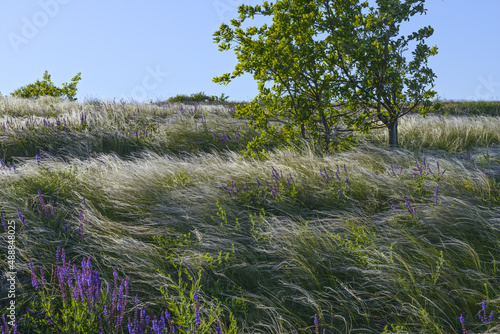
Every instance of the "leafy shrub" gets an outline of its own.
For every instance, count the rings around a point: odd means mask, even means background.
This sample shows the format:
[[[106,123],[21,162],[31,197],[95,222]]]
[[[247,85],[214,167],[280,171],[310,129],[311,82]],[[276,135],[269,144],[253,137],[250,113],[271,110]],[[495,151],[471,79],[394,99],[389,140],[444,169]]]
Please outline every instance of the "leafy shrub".
[[[61,88],[55,86],[51,80],[51,77],[47,70],[45,71],[42,81],[38,80],[34,83],[21,87],[10,94],[15,97],[28,98],[43,96],[64,97],[72,101],[76,100],[75,96],[77,91],[77,85],[81,78],[81,74],[80,72],[75,76],[71,79],[71,83],[63,83]]]
[[[439,111],[446,116],[451,115],[469,115],[496,116],[500,116],[500,101],[439,101],[442,105],[442,110]]]
[[[228,98],[223,92],[220,97],[214,96],[210,96],[206,95],[203,91],[198,93],[192,94],[189,96],[181,94],[171,97],[166,101],[171,102],[208,102],[206,101],[213,102],[226,102]]]

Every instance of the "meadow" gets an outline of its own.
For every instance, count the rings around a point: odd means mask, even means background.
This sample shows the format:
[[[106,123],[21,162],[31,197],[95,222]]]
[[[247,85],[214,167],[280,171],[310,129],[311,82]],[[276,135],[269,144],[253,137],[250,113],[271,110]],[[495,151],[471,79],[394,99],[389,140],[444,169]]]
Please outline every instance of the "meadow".
[[[494,103],[463,109],[464,102],[446,102],[442,114],[426,116],[412,115],[400,120],[400,149],[389,149],[386,130],[376,130],[360,137],[353,149],[323,156],[305,144],[299,149],[278,149],[271,146],[261,158],[244,157],[241,152],[256,133],[242,120],[234,119],[234,103],[130,103],[89,99],[82,103],[45,97],[37,100],[0,97],[0,149],[1,273],[0,314],[7,315],[9,284],[4,274],[15,267],[17,284],[15,293],[17,329],[20,333],[135,333],[148,332],[209,333],[466,333],[461,324],[475,333],[500,332],[499,312],[500,208],[500,117]],[[7,246],[15,244],[15,261],[7,257]],[[2,334],[11,328],[0,319]],[[9,238],[10,225],[15,225],[15,238]]]

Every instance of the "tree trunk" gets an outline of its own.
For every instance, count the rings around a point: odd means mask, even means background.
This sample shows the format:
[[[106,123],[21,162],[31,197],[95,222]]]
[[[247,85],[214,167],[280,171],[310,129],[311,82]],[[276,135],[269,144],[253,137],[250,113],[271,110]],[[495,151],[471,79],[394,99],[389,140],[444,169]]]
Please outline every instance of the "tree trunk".
[[[397,128],[398,124],[398,120],[396,117],[396,119],[386,124],[388,128],[389,134],[389,144],[391,148],[398,148],[398,130]]]

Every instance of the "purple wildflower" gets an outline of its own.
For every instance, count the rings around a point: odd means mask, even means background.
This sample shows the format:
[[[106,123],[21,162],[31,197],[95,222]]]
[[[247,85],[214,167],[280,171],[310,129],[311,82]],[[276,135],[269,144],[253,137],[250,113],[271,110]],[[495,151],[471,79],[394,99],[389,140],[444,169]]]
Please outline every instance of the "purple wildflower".
[[[36,277],[35,271],[33,263],[31,259],[29,259],[29,266],[31,273],[31,277],[32,285],[35,289],[39,289],[38,281]]]
[[[435,188],[435,203],[437,203],[437,199],[438,195],[439,185]]]
[[[145,311],[143,308],[140,313],[140,323],[141,327],[144,327],[145,315]]]
[[[416,216],[416,210],[412,208],[407,197],[405,195],[404,197],[405,203],[409,213],[410,213],[415,216]]]
[[[318,334],[319,334],[319,323],[318,318],[316,313],[314,317],[315,333]]]
[[[20,207],[18,207],[17,210],[19,220],[21,221],[24,227],[26,227],[25,216],[22,215],[20,211]]]
[[[66,267],[66,263],[65,250],[66,249],[62,248],[61,253],[61,257],[63,265],[63,267]]]
[[[56,251],[56,264],[58,263],[60,256],[60,248],[58,247]]]
[[[393,203],[392,202],[392,207],[395,212],[397,212],[397,208],[395,204]]]
[[[5,318],[5,315],[2,315],[3,327],[1,323],[0,325],[0,329],[2,330],[2,334],[8,334],[9,332],[9,327],[7,322]]]
[[[198,299],[198,294],[199,293],[195,292],[193,298],[195,301],[195,327],[196,329],[200,327],[201,323],[200,314],[200,305]]]
[[[485,299],[482,303],[482,309],[479,311],[478,316],[480,320],[483,324],[486,324],[492,321],[494,315],[494,311],[491,312],[489,317],[487,319],[486,308],[486,303]],[[482,310],[482,315],[481,313]]]
[[[0,219],[5,232],[6,233],[7,233],[7,229],[5,221],[3,214],[3,212],[0,212]]]
[[[46,283],[45,278],[44,271],[42,266],[40,266],[41,278],[41,286],[44,287],[45,287]]]
[[[218,334],[222,334],[222,331],[219,321],[217,321],[216,326],[216,333]]]
[[[462,313],[459,319],[460,319],[461,327],[462,325],[463,334],[471,334],[469,330],[468,332],[465,328],[465,320],[463,316],[463,315]]]
[[[47,218],[49,217],[47,209],[45,203],[41,194],[41,190],[39,188],[38,191],[38,197],[39,201],[41,204],[44,211],[45,215]]]
[[[134,328],[132,323],[130,321],[130,316],[128,319],[128,326],[129,334],[135,334],[136,332]]]

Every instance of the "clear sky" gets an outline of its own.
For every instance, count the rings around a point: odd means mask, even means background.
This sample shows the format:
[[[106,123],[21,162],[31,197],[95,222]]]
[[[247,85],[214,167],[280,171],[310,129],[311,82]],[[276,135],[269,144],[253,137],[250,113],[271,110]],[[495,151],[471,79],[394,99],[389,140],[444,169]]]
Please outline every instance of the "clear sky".
[[[212,35],[222,24],[237,16],[237,7],[243,3],[254,5],[263,2],[256,0],[150,0],[142,1],[120,0],[0,0],[0,92],[5,95],[26,84],[42,78],[44,71],[48,70],[56,86],[68,81],[79,72],[83,73],[77,96],[80,100],[93,97],[104,99],[134,98],[138,100],[165,98],[179,94],[190,94],[203,91],[209,95],[228,95],[230,100],[249,101],[257,94],[257,85],[250,74],[233,81],[228,87],[212,83],[213,77],[233,70],[236,63],[234,52],[219,52]],[[427,0],[428,14],[408,23],[410,29],[430,24],[436,31],[429,44],[438,46],[439,54],[431,59],[431,66],[437,75],[436,90],[443,99],[500,100],[500,0]]]

